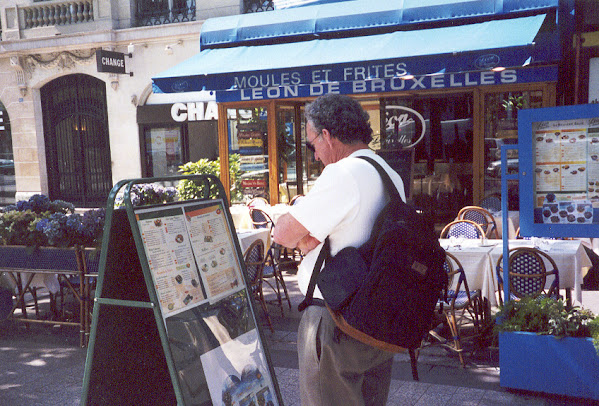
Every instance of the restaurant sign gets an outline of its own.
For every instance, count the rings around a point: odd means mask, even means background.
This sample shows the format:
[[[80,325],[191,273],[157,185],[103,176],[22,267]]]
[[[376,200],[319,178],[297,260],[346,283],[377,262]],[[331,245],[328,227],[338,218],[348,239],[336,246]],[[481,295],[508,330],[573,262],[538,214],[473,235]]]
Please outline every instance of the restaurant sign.
[[[493,85],[527,83],[557,80],[557,66],[545,66],[532,68],[508,69],[501,71],[494,71],[490,70],[414,76],[409,75],[373,78],[369,77],[351,76],[356,80],[336,81],[327,81],[327,72],[320,70],[318,74],[314,73],[310,76],[319,78],[309,83],[301,83],[296,76],[282,77],[280,82],[271,78],[248,77],[243,79],[237,79],[238,84],[246,87],[234,87],[228,90],[216,90],[216,102],[242,101],[310,97],[314,97],[329,93],[346,94],[361,94],[438,89],[451,89]]]

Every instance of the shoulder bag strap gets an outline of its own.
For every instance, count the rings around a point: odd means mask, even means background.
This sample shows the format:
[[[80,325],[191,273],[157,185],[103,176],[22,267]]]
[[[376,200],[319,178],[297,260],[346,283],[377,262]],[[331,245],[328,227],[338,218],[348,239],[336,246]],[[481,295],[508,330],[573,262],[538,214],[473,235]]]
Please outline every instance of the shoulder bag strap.
[[[391,199],[392,200],[399,200],[403,202],[395,185],[388,174],[386,170],[377,162],[373,158],[365,156],[356,157],[362,159],[372,164],[380,175],[383,182],[385,188]]]
[[[330,246],[329,237],[327,237],[324,242],[323,246],[316,261],[314,269],[311,276],[306,295],[304,299],[298,306],[298,311],[303,311],[307,307],[312,304],[313,300],[313,294],[315,289],[316,283],[317,278],[324,261],[330,256]]]

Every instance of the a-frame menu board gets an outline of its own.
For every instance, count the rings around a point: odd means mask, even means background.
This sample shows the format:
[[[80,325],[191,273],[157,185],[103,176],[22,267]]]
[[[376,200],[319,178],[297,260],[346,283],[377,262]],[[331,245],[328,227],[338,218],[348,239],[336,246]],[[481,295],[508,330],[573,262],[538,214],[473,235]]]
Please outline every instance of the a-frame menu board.
[[[211,174],[121,181],[114,187],[109,196],[84,379],[82,405],[283,405],[272,365],[254,310],[245,278],[245,267],[222,184]],[[165,181],[173,182],[188,179],[201,186],[203,198],[159,205],[134,207],[131,202],[131,189],[134,185]],[[126,207],[114,209],[115,199],[120,190]]]

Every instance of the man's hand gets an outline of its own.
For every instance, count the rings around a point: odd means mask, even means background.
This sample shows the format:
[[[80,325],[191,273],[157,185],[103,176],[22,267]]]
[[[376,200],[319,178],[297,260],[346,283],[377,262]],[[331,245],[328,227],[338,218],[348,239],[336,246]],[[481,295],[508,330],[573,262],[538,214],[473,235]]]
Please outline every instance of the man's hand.
[[[320,243],[321,242],[311,235],[307,235],[298,242],[297,247],[297,248],[301,250],[304,255],[306,254],[315,248],[320,244]]]

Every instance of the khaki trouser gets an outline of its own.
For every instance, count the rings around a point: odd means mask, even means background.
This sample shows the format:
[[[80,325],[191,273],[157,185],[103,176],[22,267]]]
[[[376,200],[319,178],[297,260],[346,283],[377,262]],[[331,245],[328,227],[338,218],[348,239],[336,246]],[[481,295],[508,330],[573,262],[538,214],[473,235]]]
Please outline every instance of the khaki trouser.
[[[298,349],[300,376],[300,396],[302,406],[367,406],[384,406],[387,400],[391,378],[393,353],[386,352],[364,344],[340,332],[335,336],[335,324],[326,308],[314,305],[304,309],[298,332]]]

